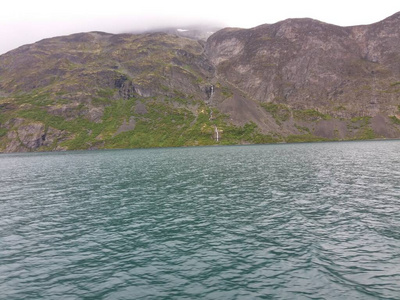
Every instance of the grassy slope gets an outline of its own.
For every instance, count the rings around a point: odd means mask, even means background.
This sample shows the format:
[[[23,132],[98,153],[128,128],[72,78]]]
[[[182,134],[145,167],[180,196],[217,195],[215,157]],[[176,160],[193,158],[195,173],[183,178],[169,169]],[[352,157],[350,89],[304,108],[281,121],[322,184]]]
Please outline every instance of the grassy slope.
[[[83,116],[70,119],[54,115],[46,111],[46,99],[33,96],[31,98],[24,96],[24,100],[19,99],[20,107],[7,115],[2,115],[2,123],[14,118],[24,119],[26,124],[37,122],[43,122],[46,126],[67,132],[71,139],[61,142],[60,146],[70,150],[95,148],[132,148],[184,146],[222,144],[255,143],[277,142],[279,140],[269,136],[260,134],[254,124],[249,124],[243,127],[237,127],[229,124],[226,116],[220,114],[214,109],[213,114],[214,118],[209,120],[210,108],[205,105],[203,101],[191,101],[190,106],[183,104],[186,100],[177,98],[166,98],[162,99],[150,98],[139,98],[121,99],[110,101],[100,122],[92,122]],[[135,121],[134,129],[116,134],[121,125],[132,117]],[[135,104],[139,101],[145,104],[148,113],[135,113]],[[219,143],[213,139],[214,126],[218,127],[223,138]],[[6,131],[4,128],[0,141],[3,146],[7,143]],[[51,150],[58,145],[56,140],[52,146],[43,147],[37,150]],[[85,109],[85,105],[82,105],[79,109]]]
[[[300,134],[292,134],[284,137],[278,134],[262,135],[254,123],[249,123],[242,127],[234,126],[229,123],[229,116],[223,115],[213,108],[213,120],[209,119],[211,108],[200,100],[160,97],[141,97],[126,99],[98,99],[99,102],[106,103],[101,121],[97,122],[91,121],[78,111],[85,110],[86,106],[82,104],[76,108],[76,118],[67,118],[49,113],[47,109],[49,104],[52,100],[48,94],[43,94],[32,94],[14,98],[16,109],[0,114],[0,123],[4,124],[11,119],[23,119],[25,124],[36,122],[41,122],[48,128],[54,128],[66,133],[69,138],[62,141],[54,141],[53,145],[45,146],[35,150],[42,151],[54,150],[58,146],[70,150],[97,148],[133,148],[185,146],[222,144],[223,145],[247,143],[301,142],[316,141],[337,140],[337,138],[327,139],[312,134],[312,125],[321,120],[330,120],[332,116],[313,110],[293,110],[283,105],[267,104],[262,107],[271,114],[277,123],[281,125],[293,119]],[[378,137],[370,127],[370,117],[347,119],[347,127],[357,133],[345,139],[373,139]],[[117,134],[118,130],[123,123],[128,121],[132,116],[135,121],[134,129]],[[7,135],[8,129],[0,128],[0,145],[4,148],[8,141]],[[146,106],[147,113],[135,113],[135,106],[138,101]],[[214,126],[221,130],[222,139],[218,142],[213,138]],[[393,116],[393,123],[399,123],[397,118]]]

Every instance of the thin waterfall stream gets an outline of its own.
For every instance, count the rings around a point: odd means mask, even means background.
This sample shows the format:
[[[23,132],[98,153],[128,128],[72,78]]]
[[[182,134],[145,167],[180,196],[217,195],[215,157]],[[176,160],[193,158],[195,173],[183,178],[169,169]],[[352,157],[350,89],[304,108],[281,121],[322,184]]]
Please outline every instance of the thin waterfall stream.
[[[210,105],[212,102],[212,98],[214,94],[214,87],[215,86],[211,85],[209,90],[210,92],[209,101]],[[216,141],[219,142],[219,132],[218,128],[216,124],[214,124],[214,128],[216,136]],[[210,109],[210,113],[209,120],[212,121],[213,119],[213,113],[212,109]]]

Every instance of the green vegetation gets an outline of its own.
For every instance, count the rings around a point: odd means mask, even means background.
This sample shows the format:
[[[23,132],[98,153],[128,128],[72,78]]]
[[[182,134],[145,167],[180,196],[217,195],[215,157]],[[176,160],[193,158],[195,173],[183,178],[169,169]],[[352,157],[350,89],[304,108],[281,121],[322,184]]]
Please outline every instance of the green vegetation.
[[[333,118],[330,115],[321,113],[318,111],[314,109],[307,109],[305,110],[296,110],[293,112],[294,118],[298,120],[308,121],[315,122],[313,121],[324,120],[329,120]]]
[[[97,93],[98,97],[101,98],[105,99],[109,99],[115,94],[116,90],[117,89],[106,88],[105,90],[104,88],[100,90]]]
[[[360,140],[368,140],[377,138],[376,134],[375,133],[372,128],[364,128],[356,135],[355,139]]]
[[[14,102],[19,105],[29,103],[34,104],[37,106],[45,106],[53,104],[55,101],[51,95],[50,93],[42,91],[43,90],[35,90],[28,94],[24,93],[19,94],[14,98]]]
[[[278,125],[282,125],[281,124],[289,119],[292,114],[295,119],[300,121],[313,122],[323,120],[329,120],[333,118],[330,115],[321,113],[315,109],[297,110],[292,110],[287,106],[283,104],[269,103],[262,103],[261,106],[272,115]]]
[[[278,125],[280,125],[284,122],[288,120],[290,117],[291,113],[290,109],[286,106],[282,104],[268,103],[262,103],[261,106],[272,115]]]
[[[294,126],[301,132],[310,134],[308,133],[310,133],[310,129],[307,127],[301,126],[297,124],[294,124]]]
[[[3,128],[0,128],[0,138],[6,135],[7,133],[7,129]]]
[[[341,105],[334,107],[334,109],[332,110],[337,111],[345,111],[346,109],[346,107],[342,105]]]
[[[347,128],[351,130],[357,130],[362,131],[368,128],[369,128],[369,126],[371,118],[370,116],[361,116],[359,117],[352,117],[354,118],[350,119],[350,123],[347,124]]]
[[[229,88],[225,87],[221,87],[221,91],[222,95],[226,98],[229,98],[233,96],[233,93]]]
[[[229,116],[221,114],[217,109],[213,108],[213,117],[210,121],[210,108],[201,101],[177,91],[181,96],[166,98],[161,97],[143,98],[115,99],[114,95],[119,91],[115,89],[97,90],[96,98],[92,98],[91,105],[95,105],[104,112],[99,122],[90,121],[88,117],[88,104],[84,104],[68,107],[72,112],[73,117],[68,117],[51,113],[51,108],[58,107],[62,108],[63,102],[59,103],[55,95],[41,90],[36,90],[29,94],[18,94],[13,100],[17,105],[11,113],[0,114],[1,124],[14,117],[25,119],[24,124],[35,122],[42,122],[47,128],[53,128],[61,131],[60,141],[55,140],[53,144],[37,150],[52,150],[59,146],[72,150],[94,148],[131,148],[166,147],[205,145],[227,145],[249,143],[256,144],[286,142],[304,142],[327,141],[328,139],[315,136],[308,125],[293,124],[302,134],[283,137],[276,135],[270,135],[261,134],[256,124],[252,122],[248,123],[241,127],[229,124]],[[265,103],[261,106],[271,114],[279,125],[293,117],[303,122],[314,122],[332,118],[313,109],[301,110],[293,110],[283,104]],[[369,126],[371,117],[353,117],[348,123],[348,129],[354,133],[348,139],[371,139],[376,138],[376,134]],[[126,124],[133,117],[135,121],[131,130],[117,133],[122,124]],[[139,100],[146,108],[145,113],[135,113],[135,105]],[[0,128],[0,140],[4,143],[8,131],[4,128]],[[221,140],[217,142],[213,137],[216,125],[219,131]],[[229,89],[220,87],[226,97],[230,95]],[[400,120],[392,116],[393,123],[400,124]]]
[[[26,123],[35,122],[43,122],[47,128],[51,127],[66,133],[69,138],[59,145],[70,150],[87,149],[92,147],[109,148],[128,148],[167,147],[201,145],[251,143],[272,143],[280,140],[269,135],[264,135],[259,132],[256,124],[252,123],[239,127],[228,124],[226,115],[222,115],[214,108],[213,113],[214,119],[209,120],[210,110],[202,101],[192,100],[193,104],[197,104],[198,108],[196,112],[183,108],[188,104],[187,99],[177,98],[168,98],[163,100],[150,98],[110,100],[105,108],[101,122],[93,122],[86,118],[78,111],[83,111],[87,108],[83,105],[76,107],[77,117],[70,119],[48,113],[47,106],[39,105],[34,101],[29,105],[15,111],[15,116],[24,119]],[[133,130],[116,134],[118,130],[123,123],[127,121],[132,117],[136,118]],[[135,114],[135,104],[139,99],[146,106],[147,114]],[[215,124],[221,132],[221,139],[218,143],[212,138]],[[114,93],[114,91],[98,93],[103,97]],[[96,103],[105,103],[107,98],[97,98]],[[6,134],[6,129],[0,129],[0,138]],[[40,150],[51,150],[51,147],[47,147]],[[52,147],[58,146],[56,141]],[[180,103],[177,107],[173,103]]]
[[[391,116],[389,117],[393,124],[395,124],[400,125],[400,119],[399,119],[395,116]]]
[[[256,124],[252,122],[246,124],[242,127],[226,126],[223,133],[223,137],[222,144],[228,144],[247,143],[261,144],[266,143],[276,143],[281,140],[270,135],[264,135],[260,133]]]
[[[371,117],[369,116],[362,116],[358,117],[353,117],[350,121],[353,123],[358,123],[356,122],[363,124],[369,124]]]
[[[378,138],[376,134],[370,126],[371,117],[369,116],[361,116],[359,117],[353,117],[347,124],[347,129],[350,130],[353,134],[353,136],[348,139],[355,140],[365,140]]]

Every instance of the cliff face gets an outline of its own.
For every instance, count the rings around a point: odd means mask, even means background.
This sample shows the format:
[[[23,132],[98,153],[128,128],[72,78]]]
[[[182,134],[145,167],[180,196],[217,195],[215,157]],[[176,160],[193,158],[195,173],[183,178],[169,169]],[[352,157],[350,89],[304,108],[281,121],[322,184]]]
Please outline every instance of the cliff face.
[[[0,56],[0,151],[10,152],[22,151],[167,146],[175,146],[222,143],[255,143],[264,142],[383,138],[400,138],[400,12],[380,22],[366,26],[340,27],[309,19],[291,19],[274,24],[248,29],[229,28],[218,31],[205,42],[162,33],[113,35],[99,32],[85,33],[49,39],[25,46]],[[216,129],[222,139],[215,141]]]

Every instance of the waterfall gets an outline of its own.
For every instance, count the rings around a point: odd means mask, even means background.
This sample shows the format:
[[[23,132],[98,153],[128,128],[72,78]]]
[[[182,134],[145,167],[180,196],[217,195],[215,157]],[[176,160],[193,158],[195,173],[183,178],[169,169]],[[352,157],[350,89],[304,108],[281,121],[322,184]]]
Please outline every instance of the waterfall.
[[[216,139],[217,143],[219,140],[219,134],[217,126],[215,125]]]
[[[209,104],[211,104],[213,95],[214,95],[214,85],[210,85],[206,90],[207,93],[209,97]],[[218,128],[215,124],[214,126],[216,138],[216,141],[219,142],[219,133]],[[213,120],[213,111],[210,106],[209,122]]]
[[[205,89],[205,91],[207,95],[208,101],[212,102],[211,101],[215,91],[214,86],[215,85],[209,85],[211,86],[207,86]]]

